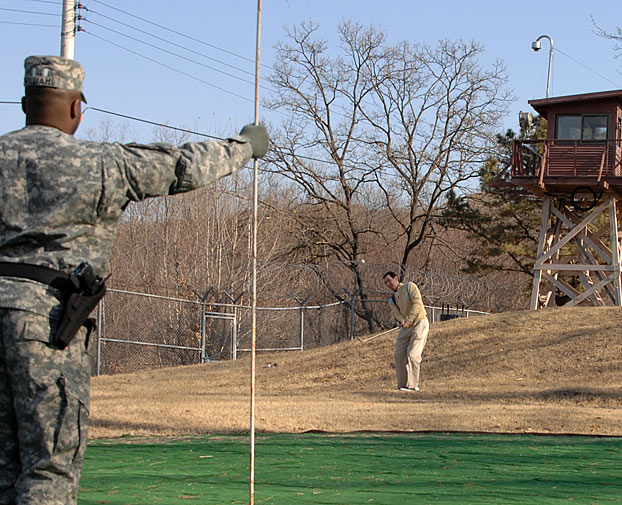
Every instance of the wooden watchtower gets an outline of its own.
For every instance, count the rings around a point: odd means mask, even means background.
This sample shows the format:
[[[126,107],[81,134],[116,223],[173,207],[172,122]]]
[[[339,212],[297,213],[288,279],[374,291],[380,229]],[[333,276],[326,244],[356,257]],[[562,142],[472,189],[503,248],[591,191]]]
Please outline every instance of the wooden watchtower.
[[[531,310],[558,305],[578,305],[622,305],[620,243],[618,224],[618,200],[622,198],[622,90],[611,91],[532,100],[528,103],[549,123],[546,141],[514,141],[511,184],[521,187],[543,198],[542,217],[534,274]]]

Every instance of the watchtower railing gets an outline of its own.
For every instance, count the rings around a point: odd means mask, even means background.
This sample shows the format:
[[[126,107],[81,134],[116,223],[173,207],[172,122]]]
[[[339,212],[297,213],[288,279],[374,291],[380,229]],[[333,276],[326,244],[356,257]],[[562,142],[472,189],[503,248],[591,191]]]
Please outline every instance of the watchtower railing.
[[[599,141],[555,140],[516,140],[513,144],[512,169],[512,177],[538,177],[541,184],[546,177],[588,177],[600,182],[603,177],[613,176],[618,177],[622,176],[622,161],[620,148],[621,140]]]

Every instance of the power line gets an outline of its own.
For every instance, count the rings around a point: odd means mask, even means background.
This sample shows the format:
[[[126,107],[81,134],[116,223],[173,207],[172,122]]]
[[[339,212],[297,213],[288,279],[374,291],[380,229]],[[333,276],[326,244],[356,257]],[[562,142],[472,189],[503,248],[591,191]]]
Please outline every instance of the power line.
[[[176,43],[147,31],[141,29],[113,18],[105,15],[83,6],[82,8],[88,12],[97,16],[100,16],[106,19],[122,25],[131,29],[147,35],[156,39],[198,55],[234,69],[249,75],[255,75],[251,72],[227,63],[185,46]],[[93,22],[85,18],[83,19],[88,22]]]
[[[148,57],[129,48],[111,41],[82,28],[78,26],[78,31],[83,31],[90,34],[103,41],[116,46],[134,54],[198,81],[242,99],[246,101],[250,101],[249,99],[209,82]],[[253,63],[255,61],[239,55],[172,29],[97,0],[93,0],[94,2],[129,16],[162,29],[221,51]],[[99,12],[96,12],[78,3],[78,7],[96,15],[112,20],[130,28],[165,42],[219,63],[239,71],[253,75],[254,74],[201,53],[133,26],[111,18]],[[126,34],[88,20],[88,18],[83,20],[101,28],[118,34],[185,60],[205,67],[211,70],[218,72],[247,83],[250,83],[242,78],[191,59],[160,47],[130,36]],[[281,115],[287,116],[287,113],[277,110],[275,112]],[[272,89],[261,85],[262,89],[272,91]],[[265,65],[261,65],[264,67],[271,68]]]
[[[224,138],[193,130],[172,126],[167,124],[141,118],[96,107],[88,106],[82,111],[94,110],[98,112],[130,120],[177,131],[216,140],[226,140]],[[298,154],[290,154],[297,158],[327,164],[332,164],[336,162]],[[0,101],[0,104],[21,104],[21,102],[13,101]],[[473,160],[472,163],[482,163],[482,160]]]
[[[180,70],[153,59],[143,54],[111,41],[95,34],[83,28],[79,28],[79,31],[89,34],[103,41],[116,46],[134,54],[186,76],[242,99],[246,101],[252,101],[240,95]],[[254,84],[252,82],[204,64],[195,60],[191,59],[155,45],[149,43],[115,30],[85,19],[89,23],[100,28],[104,29],[141,43],[177,57],[223,74],[249,84]],[[275,113],[283,115],[287,117],[292,117],[285,112],[278,110],[274,110]],[[334,114],[347,118],[347,114],[334,111]],[[272,89],[265,86],[260,86],[263,90],[272,91]]]
[[[17,25],[34,26],[43,27],[58,28],[58,25],[54,25],[42,24],[34,23],[18,22],[0,21],[0,23],[5,24],[13,25]]]
[[[86,22],[98,27],[112,32],[180,58],[242,81],[242,82],[251,83],[239,77],[217,69],[157,46],[84,18],[81,18]],[[111,44],[177,72],[221,90],[250,102],[250,100],[246,98],[170,66],[164,64],[132,50],[126,47],[94,34],[82,28],[77,29],[90,34],[103,41]],[[203,54],[150,33],[91,10],[84,6],[79,6],[87,11],[119,23],[125,26],[170,44],[200,55],[204,57],[218,62],[240,71],[247,72],[243,70]],[[217,47],[163,26],[109,5],[97,0],[92,0],[95,2],[163,29],[218,49]],[[285,112],[279,110],[275,110],[276,113],[287,117],[292,117]],[[347,118],[347,114],[333,110],[334,114]],[[260,86],[263,90],[272,91],[272,89],[264,86]],[[224,51],[242,58],[244,58],[228,51]]]
[[[90,109],[106,114],[112,115],[126,119],[144,123],[169,129],[217,140],[226,140],[226,139],[208,134],[187,129],[173,126],[167,124],[140,118],[126,114],[111,111],[91,106],[84,108],[84,112]],[[333,161],[316,158],[299,154],[291,154],[291,156],[295,156],[296,158],[328,164],[334,164],[334,159]],[[472,163],[482,163],[486,160],[473,160]],[[13,103],[18,104],[22,102],[0,102],[1,103]]]
[[[158,122],[140,118],[126,114],[111,111],[92,106],[88,106],[83,109],[83,113],[89,110],[94,110],[106,114],[112,115],[123,118],[169,129],[217,140],[226,140],[222,138],[204,133],[173,126]],[[0,101],[0,104],[22,104],[18,101]]]
[[[112,115],[126,119],[144,123],[169,129],[217,140],[226,140],[226,139],[208,134],[187,129],[168,125],[164,123],[148,120],[125,114],[111,111],[91,106],[84,108],[84,112],[90,109],[106,114]],[[300,155],[296,157],[324,163],[331,163],[333,162]],[[1,103],[22,103],[20,102],[0,102]]]
[[[255,62],[253,59],[245,57],[233,52],[214,45],[188,35],[151,21],[131,13],[107,4],[99,0],[91,0],[94,2],[129,16],[180,36],[207,46],[225,53],[250,62],[254,64]],[[271,69],[271,67],[262,64],[261,67],[266,67]]]
[[[91,0],[94,2],[116,11],[175,34],[224,52],[255,64],[255,61],[219,47],[208,43],[136,15],[105,3],[99,0]],[[119,23],[130,28],[191,52],[213,60],[245,73],[253,74],[237,67],[228,64],[183,46],[167,40],[147,32],[94,11],[84,6],[79,6],[87,11]],[[116,33],[136,41],[155,48],[191,62],[224,74],[247,83],[250,82],[228,73],[203,64],[167,50],[106,27],[86,19],[84,20],[102,28]],[[214,85],[171,67],[167,67],[182,74],[205,83],[218,89],[223,90]],[[334,110],[333,113],[344,118],[349,118],[348,114]],[[123,48],[129,51],[149,59],[141,54],[133,51],[122,46],[117,46]],[[280,115],[290,116],[286,113],[276,110]],[[272,67],[262,64],[261,66],[274,70]],[[260,87],[265,90],[270,91],[272,90],[264,86]],[[240,95],[224,90],[236,96],[240,97]],[[335,107],[345,110],[341,105]],[[115,45],[114,43],[102,38],[105,41]],[[242,98],[247,101],[250,99]]]
[[[22,13],[39,15],[43,15],[59,17],[61,16],[60,14],[56,14],[47,12],[41,12],[24,10],[7,8],[0,8],[1,11],[6,11],[11,12]]]
[[[144,123],[160,127],[204,137],[216,140],[226,140],[224,138],[183,128],[177,127],[154,121],[148,120],[125,114],[111,111],[91,106],[87,106],[84,110],[84,112],[90,109],[99,112],[119,117],[126,119]],[[330,164],[335,162],[324,160],[302,155],[296,155],[297,158],[313,161]],[[20,102],[0,102],[1,103],[22,103]]]
[[[199,55],[235,69],[246,74],[253,75],[253,73],[226,63],[214,58],[163,38],[127,24],[98,12],[93,11],[84,6],[80,7],[87,11],[113,21],[155,38]],[[175,34],[200,43],[234,56],[252,62],[252,60],[182,33],[112,6],[105,3],[93,0],[104,6],[140,20]],[[182,56],[162,48],[120,32],[88,20],[88,18],[83,20],[87,22],[144,44],[155,48],[204,67],[242,81],[253,84],[251,81],[247,81],[239,77]],[[4,8],[0,8],[0,10],[12,12],[45,15],[60,17],[59,14]],[[28,0],[28,1],[49,4],[58,5],[61,3],[48,0]],[[41,26],[52,27],[52,25],[42,25],[26,23],[8,22],[1,22],[5,24],[20,24],[34,26]],[[112,42],[101,38],[107,42],[112,43]],[[208,84],[217,87],[217,86],[207,83]]]
[[[620,82],[617,82],[617,83],[613,81],[607,77],[594,70],[572,57],[556,47],[555,47],[554,51],[556,51],[560,53],[573,61],[579,65],[586,69],[605,80],[617,87],[620,87]]]
[[[84,112],[90,109],[106,114],[112,115],[126,119],[140,122],[189,134],[200,136],[217,140],[226,140],[224,138],[183,128],[171,126],[164,123],[148,120],[125,114],[115,112],[95,107],[89,106],[84,109]],[[332,161],[323,160],[301,155],[296,155],[297,158],[305,159],[318,162],[332,164]]]
[[[161,51],[206,68],[223,74],[235,79],[239,80],[248,84],[254,84],[253,82],[223,71],[200,62],[186,57],[177,53],[168,50],[150,43],[131,36],[124,33],[105,26],[87,19],[82,19],[85,21],[93,25],[103,29],[117,34]],[[263,86],[261,87],[264,89],[270,89]]]
[[[82,27],[79,31],[83,32],[102,41],[115,46],[164,67],[202,83],[219,90],[237,97],[243,100],[253,103],[253,100],[216,85],[180,70],[159,61],[133,50],[97,35],[90,31],[84,30]]]
[[[200,43],[254,63],[254,61],[187,35],[128,12],[109,5],[99,0],[91,0],[94,2],[165,30],[178,35]],[[241,78],[180,55],[123,33],[85,19],[85,21],[89,22],[96,26],[113,32],[141,43],[207,68],[224,74],[230,77],[249,83],[250,82]],[[184,72],[163,64],[136,52],[98,36],[100,39],[124,49],[182,74],[243,99],[250,102],[248,99]],[[146,34],[155,38],[210,59],[210,57],[183,46],[167,40],[122,22],[113,19],[100,13],[95,12],[81,5],[85,10],[112,20],[130,28]],[[333,110],[333,114],[348,119],[349,115],[346,113]],[[215,59],[213,60],[240,71],[247,72],[236,67]],[[273,111],[287,117],[292,117],[288,113],[278,110]],[[335,105],[336,108],[345,111],[343,106]],[[260,87],[268,91],[273,90],[264,86]]]
[[[84,109],[84,113],[85,112],[90,109],[103,113],[123,118],[140,122],[173,130],[218,140],[225,140],[223,138],[195,131],[177,127],[171,126],[166,124],[148,120],[124,114],[106,110],[95,107],[89,106]]]
[[[84,29],[78,29],[103,41],[137,55],[157,64],[215,88],[224,91],[244,100],[252,101],[244,97],[187,73],[148,57],[119,44],[113,42]],[[111,6],[97,0],[92,0],[105,6],[146,22],[163,29],[220,50],[222,49],[168,28],[122,10]],[[98,24],[94,22],[90,22],[94,25],[163,51],[219,72],[219,70],[213,68],[159,47],[140,40],[125,34]],[[158,123],[100,109],[91,108],[93,109],[134,120],[195,134],[210,137],[209,135],[203,134]],[[133,27],[122,22],[121,24],[137,30],[146,34],[190,51],[192,50],[171,42],[139,29]],[[334,161],[330,161],[299,155],[298,157],[322,163],[334,163]],[[345,114],[334,111],[332,112],[343,117],[349,117]],[[226,75],[247,82],[236,76],[222,72]],[[246,59],[234,53],[224,50],[223,51],[241,58]],[[56,2],[46,2],[43,0],[29,0],[32,1],[38,1],[42,3],[58,3]],[[110,19],[112,19],[102,14],[90,11],[97,15]],[[288,116],[286,113],[276,110],[275,112]],[[89,9],[81,7],[88,11]]]

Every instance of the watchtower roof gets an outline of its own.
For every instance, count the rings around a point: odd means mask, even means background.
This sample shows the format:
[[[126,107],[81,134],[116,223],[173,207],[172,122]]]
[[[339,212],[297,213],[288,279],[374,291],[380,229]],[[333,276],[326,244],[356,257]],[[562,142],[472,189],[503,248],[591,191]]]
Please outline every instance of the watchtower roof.
[[[622,89],[553,97],[528,101],[530,105],[548,122],[547,137],[542,140],[514,140],[513,146],[512,173],[510,183],[537,194],[548,195],[552,194],[569,196],[575,194],[578,188],[591,192],[595,195],[606,193],[622,200]]]
[[[550,106],[568,103],[586,102],[591,101],[616,99],[622,104],[622,89],[618,90],[614,90],[588,93],[553,97],[542,99],[528,100],[529,105],[541,115],[545,116]]]

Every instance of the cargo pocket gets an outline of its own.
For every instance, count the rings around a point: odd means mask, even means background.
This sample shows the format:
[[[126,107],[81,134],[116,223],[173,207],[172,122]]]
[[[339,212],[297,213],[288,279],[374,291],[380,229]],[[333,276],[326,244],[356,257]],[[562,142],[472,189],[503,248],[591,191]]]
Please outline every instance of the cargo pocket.
[[[55,334],[62,312],[62,307],[58,305],[51,309],[47,317],[28,311],[22,311],[24,322],[17,336],[17,340],[40,342],[49,345],[53,344]]]
[[[74,477],[78,477],[86,448],[88,425],[88,402],[77,394],[78,388],[72,387],[71,382],[67,380],[66,376],[62,375],[57,380],[58,391],[60,399],[59,409],[54,436],[54,459]]]

